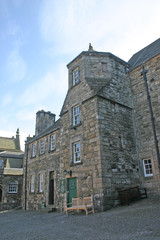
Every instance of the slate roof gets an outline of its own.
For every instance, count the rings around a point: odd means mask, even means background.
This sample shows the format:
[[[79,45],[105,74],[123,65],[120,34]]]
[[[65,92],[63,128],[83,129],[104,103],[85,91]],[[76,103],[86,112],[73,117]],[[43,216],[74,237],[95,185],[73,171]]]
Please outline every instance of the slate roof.
[[[133,55],[129,60],[128,63],[132,66],[130,67],[134,68],[142,64],[148,60],[154,57],[159,54],[160,54],[160,38],[158,39],[138,52]]]
[[[17,147],[17,142],[16,138],[10,138],[4,137],[0,137],[0,151],[8,150],[15,151],[19,150],[18,145]]]
[[[2,151],[4,152],[0,152],[0,157],[5,157],[8,158],[6,157],[12,158],[23,159],[24,154],[21,150],[21,152],[7,151]]]

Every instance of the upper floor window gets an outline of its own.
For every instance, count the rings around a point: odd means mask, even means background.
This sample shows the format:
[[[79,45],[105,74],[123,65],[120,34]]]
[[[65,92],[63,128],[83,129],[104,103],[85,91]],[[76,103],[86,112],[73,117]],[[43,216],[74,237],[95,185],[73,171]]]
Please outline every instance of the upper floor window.
[[[148,177],[153,176],[152,165],[151,159],[144,159],[143,161],[144,175],[146,177]]]
[[[34,191],[35,180],[35,176],[33,175],[31,175],[30,184],[30,192],[33,193]]]
[[[32,151],[31,149],[32,153],[31,151],[31,157],[35,157],[36,155],[36,143],[32,144]]]
[[[50,149],[51,151],[55,150],[55,149],[56,136],[55,135],[51,135],[50,138]]]
[[[12,181],[10,182],[9,183],[9,187],[8,192],[11,193],[17,193],[18,191],[18,182],[16,181]]]
[[[81,145],[80,147],[80,142],[77,142],[73,144],[73,162],[76,163],[81,162],[80,151]]]
[[[43,154],[45,151],[45,140],[44,139],[40,141],[40,154]]]
[[[43,174],[41,172],[39,175],[38,184],[39,190],[38,188],[39,192],[43,192]]]
[[[80,106],[75,106],[77,107],[73,107],[73,125],[76,125],[80,123]]]
[[[79,83],[79,69],[77,68],[73,70],[72,76],[73,82],[73,86],[74,86]]]

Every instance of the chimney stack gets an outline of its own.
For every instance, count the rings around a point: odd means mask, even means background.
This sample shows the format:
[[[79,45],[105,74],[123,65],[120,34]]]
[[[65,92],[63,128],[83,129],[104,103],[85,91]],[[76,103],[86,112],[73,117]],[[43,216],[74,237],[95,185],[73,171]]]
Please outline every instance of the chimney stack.
[[[48,128],[50,126],[55,123],[55,117],[56,115],[50,112],[51,111],[46,112],[43,110],[39,111],[36,114],[36,125],[35,134],[36,136],[44,130]]]

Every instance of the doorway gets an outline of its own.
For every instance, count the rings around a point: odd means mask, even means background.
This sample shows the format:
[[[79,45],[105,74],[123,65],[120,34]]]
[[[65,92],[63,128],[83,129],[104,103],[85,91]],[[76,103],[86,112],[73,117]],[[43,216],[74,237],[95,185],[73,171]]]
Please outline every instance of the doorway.
[[[2,200],[2,189],[0,187],[0,203]]]
[[[50,171],[49,178],[49,204],[53,205],[54,203],[54,171],[52,171],[51,173]]]
[[[72,202],[72,198],[76,198],[77,196],[77,178],[68,178],[68,201],[67,199],[68,203],[71,203]]]

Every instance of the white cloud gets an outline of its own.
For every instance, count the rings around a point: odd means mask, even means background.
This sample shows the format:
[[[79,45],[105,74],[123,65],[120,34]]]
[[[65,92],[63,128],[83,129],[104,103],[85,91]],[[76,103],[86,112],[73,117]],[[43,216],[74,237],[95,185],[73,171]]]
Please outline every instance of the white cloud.
[[[95,0],[69,0],[55,1],[50,0],[46,1],[43,1],[40,17],[40,28],[43,39],[46,41],[52,42],[54,50],[52,51],[53,55],[60,53],[71,53],[71,52],[87,50],[89,41],[97,51],[113,51],[116,55],[120,54],[120,57],[127,59],[130,58],[135,49],[140,50],[139,45],[141,48],[141,43],[145,46],[147,39],[152,39],[148,44],[156,39],[158,35],[157,30],[159,28],[158,24],[160,20],[160,16],[159,12],[160,4],[159,0],[137,0],[133,1],[123,0],[122,1],[116,0],[111,1],[109,0],[103,0],[99,1]],[[133,45],[134,48],[132,52]]]
[[[12,50],[12,51],[8,57],[7,61],[6,68],[9,78],[11,82],[18,82],[22,80],[23,80],[26,75],[26,64],[21,56],[20,57],[19,50],[17,49],[16,49]]]

